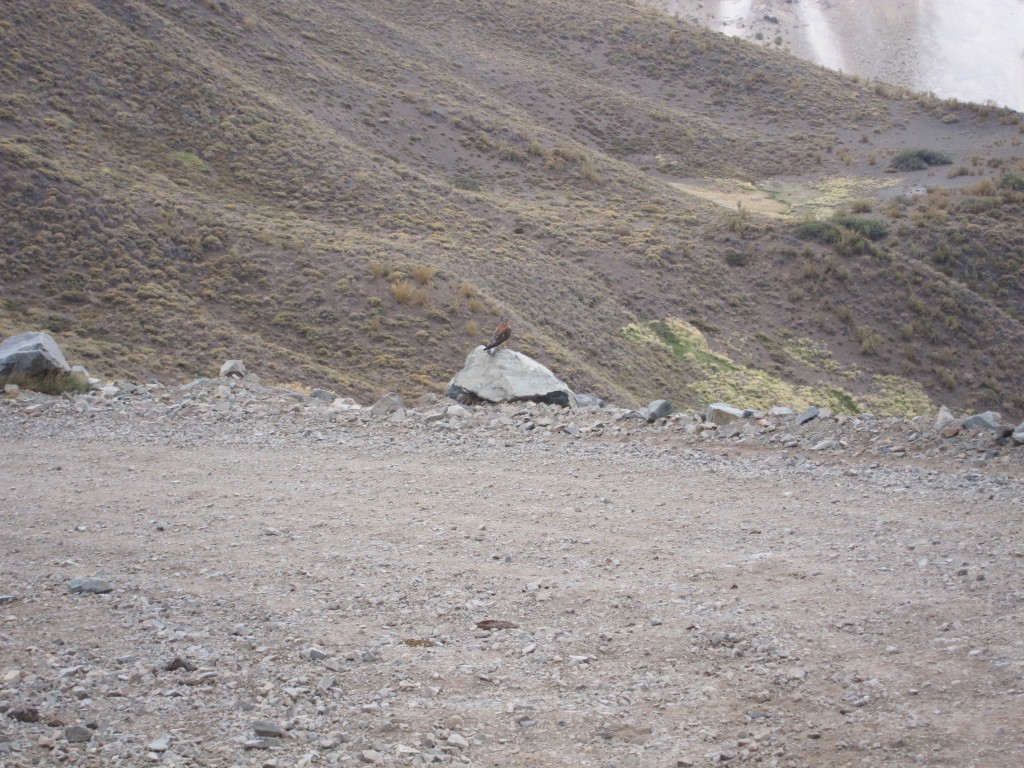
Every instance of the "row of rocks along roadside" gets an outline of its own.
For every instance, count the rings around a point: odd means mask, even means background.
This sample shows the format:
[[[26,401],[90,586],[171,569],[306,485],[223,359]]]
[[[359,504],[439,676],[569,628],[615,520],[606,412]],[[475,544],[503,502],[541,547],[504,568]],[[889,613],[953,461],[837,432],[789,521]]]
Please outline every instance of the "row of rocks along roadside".
[[[711,404],[704,412],[673,412],[670,403],[660,399],[641,409],[626,409],[610,405],[591,395],[578,395],[579,407],[573,408],[529,402],[469,405],[427,394],[409,408],[396,393],[386,394],[371,406],[362,406],[353,400],[322,389],[307,390],[263,386],[257,374],[239,375],[229,360],[220,379],[199,379],[176,388],[156,383],[141,384],[121,381],[105,385],[96,382],[93,392],[48,396],[8,386],[5,406],[26,417],[57,417],[74,413],[90,416],[130,412],[168,424],[185,421],[184,417],[242,426],[249,419],[288,414],[289,420],[278,436],[293,432],[323,431],[335,424],[358,430],[424,430],[458,440],[498,441],[511,434],[550,438],[613,440],[675,438],[696,444],[775,449],[815,456],[842,455],[851,458],[883,456],[921,460],[949,459],[981,466],[990,463],[1024,466],[1024,421],[1016,427],[1002,423],[999,413],[985,412],[956,419],[944,406],[937,415],[911,418],[834,414],[830,409],[811,407],[798,414],[783,405],[766,411],[741,409],[722,403]]]

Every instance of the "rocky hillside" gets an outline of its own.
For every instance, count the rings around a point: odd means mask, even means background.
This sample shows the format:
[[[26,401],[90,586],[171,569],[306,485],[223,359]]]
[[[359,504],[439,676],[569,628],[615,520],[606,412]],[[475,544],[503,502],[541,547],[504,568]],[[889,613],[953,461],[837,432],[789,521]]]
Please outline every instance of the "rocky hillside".
[[[170,381],[213,372],[225,358],[242,357],[272,380],[330,388],[365,400],[392,389],[410,397],[440,390],[503,313],[513,318],[513,346],[540,360],[577,391],[591,391],[627,407],[665,396],[683,408],[723,399],[744,407],[821,404],[840,412],[917,413],[935,403],[1024,415],[1024,222],[1024,128],[1017,112],[940,101],[862,82],[619,0],[513,0],[480,8],[451,0],[415,4],[386,0],[310,4],[289,0],[229,2],[41,0],[14,4],[0,21],[0,282],[0,336],[41,329],[56,336],[69,358],[101,376]]]

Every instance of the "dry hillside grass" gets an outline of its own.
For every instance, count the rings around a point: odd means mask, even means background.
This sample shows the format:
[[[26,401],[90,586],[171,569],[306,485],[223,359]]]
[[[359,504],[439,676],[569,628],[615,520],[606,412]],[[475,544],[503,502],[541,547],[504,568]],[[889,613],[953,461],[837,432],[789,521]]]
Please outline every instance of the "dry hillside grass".
[[[440,389],[501,313],[514,318],[516,347],[540,359],[573,387],[628,404],[666,396],[682,408],[729,397],[746,404],[814,401],[844,409],[913,412],[933,401],[1023,415],[1024,125],[1016,112],[936,100],[844,76],[614,0],[516,0],[474,9],[454,0],[412,4],[388,0],[310,4],[287,0],[230,3],[142,0],[119,3],[42,0],[13,4],[0,26],[0,204],[0,335],[45,328],[56,336],[70,357],[100,376],[175,379],[210,373],[227,357],[240,357],[266,377],[327,387],[364,399],[392,389],[408,396]],[[727,180],[777,197],[788,216],[720,205],[685,189],[700,180]],[[888,165],[900,151],[944,152],[951,164],[893,173]],[[806,215],[830,222],[809,234]]]

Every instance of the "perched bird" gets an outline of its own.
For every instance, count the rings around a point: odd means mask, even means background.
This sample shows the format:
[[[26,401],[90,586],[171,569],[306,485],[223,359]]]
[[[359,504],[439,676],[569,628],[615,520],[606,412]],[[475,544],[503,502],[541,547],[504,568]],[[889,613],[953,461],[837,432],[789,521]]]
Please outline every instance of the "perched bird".
[[[494,355],[494,350],[510,338],[512,330],[507,318],[501,317],[497,326],[493,333],[490,341],[484,350],[490,354]]]

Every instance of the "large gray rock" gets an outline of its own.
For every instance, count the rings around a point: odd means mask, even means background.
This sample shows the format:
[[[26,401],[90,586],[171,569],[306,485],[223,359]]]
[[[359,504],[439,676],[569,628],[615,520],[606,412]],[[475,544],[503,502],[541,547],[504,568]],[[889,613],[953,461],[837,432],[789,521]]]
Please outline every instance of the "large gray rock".
[[[18,374],[30,377],[40,377],[57,374],[66,375],[72,370],[58,344],[49,334],[40,332],[29,332],[10,337],[0,343],[0,376],[8,376]]]
[[[665,418],[671,414],[673,410],[673,405],[668,401],[661,398],[650,403],[646,408],[642,408],[640,412],[645,416],[648,422],[652,423],[661,418]]]
[[[720,426],[724,426],[745,417],[746,413],[744,410],[736,408],[725,403],[712,403],[707,408],[704,421],[716,424]]]
[[[1001,413],[990,411],[975,414],[965,419],[962,423],[962,428],[972,430],[989,429],[995,433],[997,437],[1002,438],[1010,436],[1014,431],[1014,427],[1001,423]]]
[[[500,348],[494,355],[485,352],[482,344],[467,356],[464,368],[450,381],[447,396],[454,399],[469,400],[477,398],[491,402],[532,401],[573,407],[577,405],[574,393],[547,368],[535,360],[519,352]]]
[[[1024,421],[1022,421],[1014,430],[1012,433],[1012,438],[1015,444],[1020,445],[1024,445]]]

